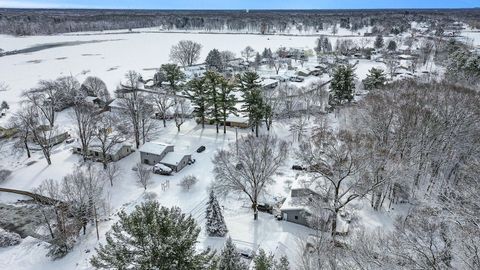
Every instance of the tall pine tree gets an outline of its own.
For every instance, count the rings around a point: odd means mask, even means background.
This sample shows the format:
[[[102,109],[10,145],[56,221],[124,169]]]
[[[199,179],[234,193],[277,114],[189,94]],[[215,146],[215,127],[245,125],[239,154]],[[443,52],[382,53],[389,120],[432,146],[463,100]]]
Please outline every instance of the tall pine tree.
[[[237,115],[237,108],[235,107],[237,100],[233,92],[234,86],[231,82],[226,79],[222,77],[220,81],[220,90],[218,96],[218,102],[223,123],[224,133],[226,133],[226,121],[229,114]]]
[[[367,75],[367,76],[363,81],[364,86],[366,90],[378,89],[384,86],[384,85],[387,80],[386,76],[383,70],[382,69],[372,68]]]
[[[209,200],[207,203],[206,214],[206,230],[208,235],[212,237],[223,237],[227,234],[228,230],[225,223],[221,209],[213,191],[211,190]]]
[[[218,263],[217,268],[217,269],[226,270],[241,270],[248,269],[248,267],[241,261],[240,256],[236,249],[235,245],[234,245],[232,240],[229,236],[224,247],[221,252]]]
[[[239,88],[242,93],[244,103],[242,106],[242,111],[248,114],[249,124],[253,131],[255,129],[256,138],[259,134],[259,127],[265,114],[264,113],[265,108],[264,103],[263,97],[261,91],[261,86],[259,83],[259,75],[255,72],[245,72],[239,79]]]
[[[185,94],[189,96],[193,104],[194,108],[193,114],[200,119],[200,121],[203,129],[205,126],[206,117],[209,109],[209,99],[206,87],[206,83],[205,76],[201,78],[196,78],[191,80],[188,85],[188,90]]]
[[[178,207],[168,208],[160,207],[157,201],[148,201],[136,207],[132,213],[128,214],[123,211],[119,213],[120,220],[112,226],[112,231],[106,234],[106,244],[100,246],[97,250],[97,255],[93,256],[90,262],[96,269],[157,269],[161,270],[180,269],[206,269],[211,265],[213,254],[208,250],[197,253],[196,248],[197,239],[200,231],[193,218],[182,213]]]
[[[218,73],[211,70],[207,71],[205,76],[207,91],[209,107],[207,112],[210,118],[216,126],[216,132],[219,133],[219,124],[221,120],[221,116],[218,99],[219,95],[219,88],[220,80],[224,78]]]
[[[354,80],[356,76],[354,72],[353,66],[349,64],[345,65],[340,65],[336,67],[334,71],[332,81],[331,79],[330,87],[333,93],[333,98],[336,103],[340,103],[345,100],[349,101],[349,102],[353,100],[355,87]]]

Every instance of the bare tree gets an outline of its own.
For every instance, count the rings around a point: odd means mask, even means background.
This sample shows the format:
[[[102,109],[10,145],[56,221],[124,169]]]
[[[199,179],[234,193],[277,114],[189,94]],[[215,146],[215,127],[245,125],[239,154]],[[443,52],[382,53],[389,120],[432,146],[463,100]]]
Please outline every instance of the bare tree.
[[[178,132],[180,132],[181,125],[183,125],[187,119],[190,114],[191,108],[191,106],[188,100],[184,98],[176,98],[176,100],[173,110],[174,108],[174,118],[175,122]]]
[[[272,177],[283,163],[287,155],[288,146],[286,142],[279,140],[275,137],[271,136],[261,136],[257,138],[251,135],[238,140],[238,145],[231,144],[228,150],[222,150],[217,153],[214,158],[214,173],[215,175],[214,188],[223,195],[232,192],[242,193],[248,197],[252,204],[252,209],[254,213],[254,220],[256,220],[258,215],[257,205],[259,197],[268,185],[275,183]]]
[[[337,230],[337,216],[340,211],[353,200],[363,197],[381,183],[370,186],[365,185],[363,174],[363,157],[361,152],[356,150],[363,141],[362,137],[346,131],[342,131],[336,134],[329,130],[327,126],[321,126],[315,133],[310,141],[306,141],[302,144],[298,152],[298,156],[303,162],[309,166],[309,170],[315,175],[314,179],[320,187],[326,190],[326,194],[329,202],[327,206],[321,206],[331,211],[331,234],[334,239]]]
[[[106,177],[109,181],[111,186],[113,186],[113,184],[115,181],[120,175],[122,171],[120,167],[117,163],[113,162],[112,162],[110,163],[109,163],[104,171],[104,173]]]
[[[192,175],[188,175],[183,178],[179,185],[183,187],[184,189],[189,190],[190,190],[191,187],[198,182],[198,178],[196,176]]]
[[[121,112],[128,120],[131,126],[132,131],[135,142],[136,148],[140,147],[142,114],[143,103],[146,101],[143,97],[138,87],[140,82],[141,76],[137,72],[133,71],[128,71],[125,76],[126,84],[122,85],[126,91],[120,99],[120,105],[122,108]]]
[[[135,168],[136,168],[136,174],[138,182],[141,184],[145,191],[146,191],[149,181],[151,177],[151,170],[146,166],[141,163],[138,163]]]
[[[85,161],[88,155],[88,150],[91,140],[93,139],[96,132],[96,125],[98,120],[98,116],[96,111],[93,105],[85,102],[81,96],[76,101],[70,116],[72,120],[74,120],[76,124],[76,132],[81,144],[82,150],[82,154]]]
[[[30,148],[28,142],[29,137],[31,134],[29,122],[30,120],[29,115],[26,111],[20,110],[19,112],[15,113],[13,117],[11,119],[11,126],[17,130],[19,130],[18,131],[20,135],[19,137],[19,141],[22,145],[25,150],[28,158],[32,157],[31,156]]]
[[[187,66],[191,66],[198,61],[202,47],[202,45],[193,41],[189,40],[182,40],[177,44],[172,47],[170,53],[170,60],[183,66],[183,67]]]
[[[88,76],[82,84],[81,89],[86,92],[86,95],[99,97],[103,102],[107,102],[111,99],[106,85],[103,80],[97,77],[93,76]]]
[[[158,113],[162,116],[163,126],[166,127],[166,120],[168,116],[167,116],[170,109],[170,108],[174,107],[174,98],[169,95],[166,91],[159,90],[158,93],[154,94],[153,96],[154,104]]]
[[[247,46],[241,53],[242,57],[244,57],[246,62],[250,62],[250,59],[255,56],[255,51],[251,46]]]
[[[95,139],[98,141],[102,156],[101,155],[103,167],[106,171],[108,167],[107,165],[110,160],[108,158],[111,151],[113,149],[118,145],[125,141],[124,136],[119,130],[117,126],[120,121],[117,117],[108,113],[104,113],[99,115],[97,120],[95,124]]]

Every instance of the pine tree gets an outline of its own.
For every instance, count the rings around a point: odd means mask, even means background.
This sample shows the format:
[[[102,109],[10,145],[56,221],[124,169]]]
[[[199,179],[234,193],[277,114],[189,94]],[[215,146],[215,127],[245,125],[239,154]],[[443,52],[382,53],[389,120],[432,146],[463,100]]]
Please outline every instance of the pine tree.
[[[239,89],[241,90],[244,102],[244,105],[242,105],[242,111],[247,113],[249,118],[249,124],[252,129],[255,129],[256,137],[258,137],[258,133],[259,127],[264,117],[264,104],[263,97],[261,91],[261,86],[258,81],[260,76],[255,72],[245,72],[239,79]]]
[[[205,61],[207,68],[211,70],[211,69],[215,70],[219,72],[223,71],[224,64],[222,58],[221,53],[216,49],[214,49],[210,51]]]
[[[387,49],[390,51],[396,51],[397,47],[397,45],[395,41],[394,40],[390,40],[387,46]]]
[[[193,114],[200,119],[202,127],[203,128],[205,127],[206,115],[210,105],[208,101],[208,94],[206,90],[206,83],[205,76],[201,78],[196,78],[191,80],[188,85],[188,90],[185,94],[189,96],[194,106]]]
[[[263,249],[259,249],[259,251],[257,255],[255,256],[254,260],[254,264],[255,270],[272,270],[274,266],[274,256],[271,254],[267,255],[265,251]]]
[[[223,77],[218,73],[211,70],[206,72],[205,77],[206,84],[205,85],[207,89],[208,103],[209,104],[208,108],[207,113],[209,117],[213,122],[216,126],[216,132],[219,133],[219,125],[221,120],[221,116],[220,111],[218,99],[219,93],[219,87],[220,81]]]
[[[386,76],[383,70],[382,69],[372,68],[367,75],[366,79],[363,80],[363,82],[365,89],[369,90],[382,88],[383,86],[387,80]]]
[[[248,267],[242,262],[234,244],[233,243],[232,238],[228,237],[224,247],[221,252],[220,256],[219,257],[219,263],[218,261],[217,269],[226,270],[239,270],[248,269]]]
[[[260,54],[260,53],[257,52],[254,60],[253,65],[256,71],[257,68],[258,70],[258,68],[261,64],[262,58]]]
[[[206,230],[208,235],[212,237],[223,237],[227,234],[228,230],[225,223],[221,209],[213,191],[211,190],[209,200],[207,203],[206,216]]]
[[[384,40],[382,35],[378,35],[375,40],[374,43],[375,48],[380,49],[384,47]]]
[[[9,106],[7,102],[6,101],[2,101],[1,105],[0,106],[0,111],[4,111],[5,109],[5,111],[9,109]]]
[[[223,121],[224,133],[226,133],[226,121],[229,114],[233,114],[235,115],[237,114],[237,110],[236,106],[237,100],[234,94],[233,95],[234,85],[230,82],[222,77],[220,81],[220,91],[218,95],[218,102],[220,110],[220,113]]]
[[[120,220],[112,226],[112,231],[106,234],[106,244],[99,247],[96,254],[90,261],[93,266],[98,269],[158,269],[162,270],[179,269],[207,269],[212,261],[213,254],[208,250],[198,253],[196,251],[196,244],[200,229],[193,218],[182,213],[178,207],[167,208],[159,206],[158,202],[152,200],[141,204],[129,215],[123,211],[119,213]]]
[[[290,264],[287,257],[286,256],[282,256],[279,261],[275,261],[275,270],[288,270],[290,269],[289,264]]]
[[[184,80],[185,78],[185,74],[181,71],[180,67],[175,64],[166,64],[162,65],[158,73],[157,72],[157,77],[161,78],[169,84],[170,90],[173,94],[176,94],[181,89],[180,82]]]
[[[338,65],[334,71],[333,77],[330,84],[330,89],[331,87],[333,93],[333,97],[335,101],[340,103],[345,99],[349,101],[353,100],[354,94],[354,90],[355,86],[354,81],[355,76],[353,66],[349,64],[345,65]]]

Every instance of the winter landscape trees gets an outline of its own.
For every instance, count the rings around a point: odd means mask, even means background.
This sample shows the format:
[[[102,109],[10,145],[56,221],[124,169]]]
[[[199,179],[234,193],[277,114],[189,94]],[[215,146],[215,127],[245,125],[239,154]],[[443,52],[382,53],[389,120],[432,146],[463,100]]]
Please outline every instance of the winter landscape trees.
[[[214,184],[215,190],[222,194],[227,194],[233,192],[237,192],[245,194],[252,204],[252,209],[254,213],[254,219],[256,220],[258,215],[257,210],[259,196],[264,192],[265,188],[275,182],[272,177],[285,160],[288,148],[287,143],[272,136],[264,135],[257,138],[249,134],[248,136],[238,141],[237,145],[231,144],[228,150],[219,151],[214,157],[215,165],[214,172],[216,180]]]
[[[202,45],[193,41],[189,40],[182,40],[176,45],[171,48],[170,55],[170,59],[175,62],[183,66],[183,67],[187,66],[191,66],[199,60],[201,51]]]
[[[196,15],[163,17],[158,29],[123,30],[129,32],[87,33],[95,37],[112,35],[112,40],[92,41],[89,49],[126,43],[119,40],[145,39],[168,30],[231,31],[226,40],[241,40],[224,51],[225,46],[209,41],[197,43],[188,39],[223,38],[227,34],[177,33],[168,35],[183,35],[170,51],[155,47],[161,58],[145,59],[139,50],[128,51],[139,60],[132,66],[117,58],[118,66],[85,63],[79,71],[67,56],[53,59],[19,51],[0,52],[1,63],[20,57],[32,60],[9,68],[25,72],[22,83],[8,77],[9,89],[0,88],[3,102],[0,106],[0,173],[0,189],[20,189],[21,201],[11,201],[10,196],[0,196],[0,225],[28,239],[7,235],[7,241],[20,244],[0,251],[0,256],[31,251],[34,263],[45,248],[56,259],[71,251],[72,255],[51,265],[72,268],[72,257],[98,268],[197,269],[478,269],[479,263],[479,131],[478,58],[476,30],[436,12],[389,12],[380,16],[364,11],[321,16],[300,12],[291,18],[278,18],[291,12],[246,12],[240,20],[232,10],[227,21],[222,13],[215,20],[201,12]],[[38,74],[18,67],[26,64],[31,70],[60,61],[71,64],[73,75],[56,78],[48,72]],[[92,61],[109,60],[109,54],[87,53]],[[28,218],[10,218],[10,208],[20,209]],[[39,228],[25,232],[24,220],[31,220]],[[65,36],[44,36],[58,45]],[[19,34],[41,30],[14,27]],[[231,36],[241,32],[276,35]],[[209,52],[206,59],[199,59],[202,48]],[[88,48],[76,43],[69,51]],[[70,152],[82,153],[83,159],[73,158]],[[188,216],[175,207],[165,208],[159,205],[178,205]],[[206,249],[210,245],[217,250],[216,257]],[[77,22],[70,23],[68,31],[76,30]],[[28,78],[45,78],[36,84]],[[148,149],[150,144],[158,144],[158,149]],[[118,220],[109,213],[121,213]],[[7,25],[1,15],[0,25]]]

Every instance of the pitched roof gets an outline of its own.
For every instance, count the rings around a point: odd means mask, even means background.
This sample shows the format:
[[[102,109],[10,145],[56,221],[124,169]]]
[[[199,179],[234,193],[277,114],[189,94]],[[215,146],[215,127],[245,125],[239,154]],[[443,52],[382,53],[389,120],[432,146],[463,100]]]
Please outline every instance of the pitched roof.
[[[161,155],[165,150],[167,147],[172,146],[173,148],[173,145],[157,142],[147,142],[138,150],[141,152],[148,153],[157,155]]]

